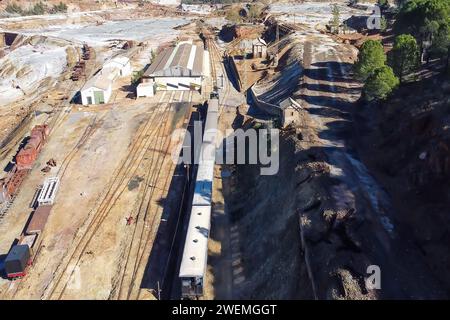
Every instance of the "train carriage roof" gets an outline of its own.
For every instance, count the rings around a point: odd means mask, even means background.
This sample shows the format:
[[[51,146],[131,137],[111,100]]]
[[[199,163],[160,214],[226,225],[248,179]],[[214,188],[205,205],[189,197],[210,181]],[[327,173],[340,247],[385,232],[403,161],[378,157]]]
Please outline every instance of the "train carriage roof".
[[[183,278],[194,277],[203,277],[206,270],[208,248],[208,242],[210,227],[211,206],[193,206],[191,212],[184,249],[183,256],[180,268],[179,277]]]

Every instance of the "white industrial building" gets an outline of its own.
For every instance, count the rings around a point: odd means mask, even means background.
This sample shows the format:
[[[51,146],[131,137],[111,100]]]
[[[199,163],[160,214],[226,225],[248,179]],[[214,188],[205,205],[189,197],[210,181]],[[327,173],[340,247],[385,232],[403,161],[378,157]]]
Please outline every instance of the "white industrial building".
[[[83,105],[102,104],[108,103],[112,93],[112,89],[113,83],[117,74],[117,69],[111,73],[102,71],[95,75],[88,81],[86,83],[81,90],[81,99]]]
[[[154,85],[155,85],[153,81],[149,81],[147,82],[143,82],[139,83],[136,90],[137,92],[137,97],[150,97],[154,96]]]
[[[131,64],[129,58],[122,56],[118,56],[109,60],[103,65],[102,69],[89,80],[85,84],[81,90],[81,99],[83,105],[102,104],[108,103],[111,96],[114,82],[119,78],[129,76],[132,74]]]
[[[130,60],[128,57],[121,56],[117,56],[108,61],[104,64],[103,69],[104,71],[109,70],[118,70],[115,72],[118,72],[118,76],[121,77],[129,76],[132,74],[132,70]]]
[[[205,58],[204,49],[202,45],[197,45],[190,42],[181,42],[174,47],[169,48],[163,51],[155,60],[144,74],[143,79],[143,83],[148,82],[153,82],[156,90],[200,90],[204,74],[203,70],[206,59]]]

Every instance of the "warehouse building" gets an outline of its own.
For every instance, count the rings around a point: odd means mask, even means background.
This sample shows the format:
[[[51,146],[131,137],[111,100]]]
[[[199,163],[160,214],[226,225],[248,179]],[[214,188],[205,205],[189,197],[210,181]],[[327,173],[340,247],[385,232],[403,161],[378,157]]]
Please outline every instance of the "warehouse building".
[[[204,74],[203,71],[205,56],[203,46],[190,43],[191,42],[181,42],[174,47],[169,48],[163,51],[154,61],[144,74],[143,79],[143,83],[148,82],[153,82],[156,90],[201,90],[201,86]]]

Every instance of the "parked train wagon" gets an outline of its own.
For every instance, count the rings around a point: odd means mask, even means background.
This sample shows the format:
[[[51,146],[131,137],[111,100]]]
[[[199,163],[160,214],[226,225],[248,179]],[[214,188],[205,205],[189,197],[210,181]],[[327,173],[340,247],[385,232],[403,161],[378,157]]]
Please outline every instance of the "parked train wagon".
[[[47,221],[52,209],[52,206],[48,205],[43,205],[45,206],[39,206],[34,212],[26,228],[25,232],[27,235],[40,234],[44,228],[47,222]]]
[[[192,204],[194,206],[206,206],[211,205],[212,197],[212,192],[214,173],[214,162],[209,161],[207,162],[203,162],[199,164],[197,172],[197,176],[194,190],[194,194]]]
[[[216,141],[218,130],[217,126],[218,122],[218,112],[212,111],[208,111],[204,126],[203,142],[217,143],[216,142]]]
[[[39,206],[32,215],[25,231],[20,237],[18,243],[11,248],[5,260],[4,265],[7,277],[11,279],[23,277],[27,274],[27,268],[31,265],[33,260],[37,253],[39,247],[42,240],[41,235],[44,229],[53,206]]]
[[[49,129],[48,125],[37,125],[32,129],[30,137],[25,146],[19,152],[16,156],[16,162],[18,170],[31,169],[43,145],[47,139],[49,134]]]
[[[4,267],[6,274],[8,278],[14,278],[21,277],[25,276],[27,267],[31,264],[31,252],[30,247],[26,244],[19,244],[12,247],[6,258],[4,262]]]
[[[213,92],[212,94],[211,92],[210,98],[208,101],[208,111],[218,112],[219,110],[219,96],[217,92]]]
[[[0,203],[4,202],[9,201],[17,194],[20,187],[28,172],[28,170],[18,170],[15,165],[8,174],[6,178],[0,181]]]
[[[213,180],[216,152],[216,146],[218,119],[218,97],[214,96],[208,102],[208,107],[201,151],[200,161],[198,166],[188,228],[180,267],[179,276],[181,283],[182,298],[192,299],[203,295],[204,287],[204,278],[206,273],[208,250],[208,242],[210,230]]]
[[[36,253],[35,247],[36,248],[40,247],[38,241],[40,238],[38,234],[26,235],[28,234],[22,234],[19,239],[18,243],[12,247],[7,256],[4,262],[4,267],[7,277],[12,279],[21,277],[25,276],[28,268],[31,264]]]
[[[203,295],[204,278],[207,266],[208,244],[210,229],[211,206],[192,206],[185,244],[179,274],[181,282],[182,298],[195,298]]]

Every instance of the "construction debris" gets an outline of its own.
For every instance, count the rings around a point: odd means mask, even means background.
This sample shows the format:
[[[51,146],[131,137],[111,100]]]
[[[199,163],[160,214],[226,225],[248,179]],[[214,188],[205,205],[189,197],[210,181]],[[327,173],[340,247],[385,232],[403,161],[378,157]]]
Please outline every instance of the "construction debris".
[[[55,167],[56,166],[56,162],[52,157],[46,164],[51,167]]]

